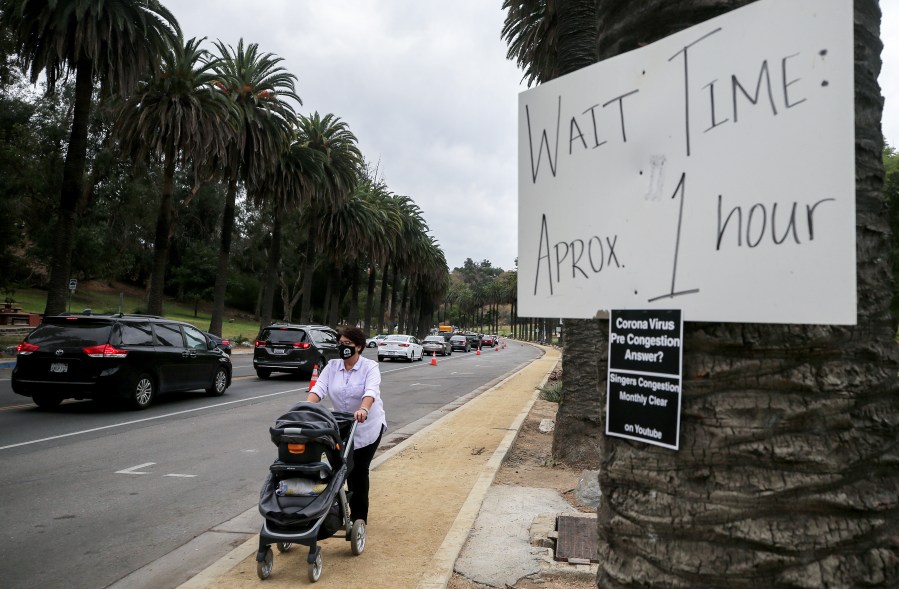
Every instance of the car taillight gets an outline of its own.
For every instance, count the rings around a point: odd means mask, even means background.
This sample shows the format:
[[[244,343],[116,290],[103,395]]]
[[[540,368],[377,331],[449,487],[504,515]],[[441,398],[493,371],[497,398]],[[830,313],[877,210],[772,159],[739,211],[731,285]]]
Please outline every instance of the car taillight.
[[[230,343],[229,340],[225,339],[221,340],[221,345],[227,346],[231,344]]]
[[[384,342],[381,342],[377,345],[381,346],[385,346],[388,345]]]
[[[400,343],[399,345],[402,347],[408,347],[411,345],[408,343]]]
[[[293,348],[298,349],[307,349],[311,347],[311,344],[307,342],[294,342],[292,345]]]
[[[108,343],[100,345],[83,348],[84,353],[88,356],[94,358],[123,358],[127,356],[128,351],[116,349]]]
[[[260,340],[256,340],[258,341],[255,341],[255,347],[264,347],[267,345],[267,341]]]
[[[26,342],[21,342],[16,348],[17,354],[28,355],[38,350],[39,346]]]

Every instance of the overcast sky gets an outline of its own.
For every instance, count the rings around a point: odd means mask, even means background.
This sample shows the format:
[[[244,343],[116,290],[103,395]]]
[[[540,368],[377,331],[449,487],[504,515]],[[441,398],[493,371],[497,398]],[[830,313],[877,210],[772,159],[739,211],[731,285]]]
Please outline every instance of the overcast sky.
[[[285,58],[281,65],[298,77],[297,90],[304,103],[298,113],[333,113],[348,123],[367,159],[380,165],[381,174],[390,190],[413,198],[445,253],[451,271],[469,257],[478,262],[485,259],[504,270],[514,269],[517,247],[517,94],[524,89],[519,69],[505,58],[507,45],[499,38],[504,16],[500,0],[456,0],[448,4],[417,0],[268,0],[264,2],[163,0],[163,4],[175,14],[187,38],[204,36],[234,46],[242,37],[246,43],[258,43],[261,50]],[[899,0],[881,0],[884,61],[880,82],[886,99],[883,128],[890,145],[899,146]]]

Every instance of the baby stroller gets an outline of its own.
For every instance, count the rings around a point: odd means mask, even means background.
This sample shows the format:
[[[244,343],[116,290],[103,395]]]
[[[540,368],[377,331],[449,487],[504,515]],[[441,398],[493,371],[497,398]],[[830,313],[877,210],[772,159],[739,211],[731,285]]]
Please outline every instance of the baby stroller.
[[[310,547],[307,559],[309,581],[319,581],[322,570],[321,548],[316,543],[331,536],[343,537],[349,541],[353,555],[361,555],[365,546],[365,521],[350,522],[348,491],[343,484],[352,468],[352,453],[356,422],[351,413],[332,412],[316,403],[301,402],[277,419],[274,427],[270,428],[271,439],[278,448],[278,459],[272,464],[260,494],[259,510],[264,519],[260,534],[257,556],[257,575],[264,580],[270,576],[273,566],[273,552],[270,545],[275,543],[280,553],[287,552],[295,543]]]

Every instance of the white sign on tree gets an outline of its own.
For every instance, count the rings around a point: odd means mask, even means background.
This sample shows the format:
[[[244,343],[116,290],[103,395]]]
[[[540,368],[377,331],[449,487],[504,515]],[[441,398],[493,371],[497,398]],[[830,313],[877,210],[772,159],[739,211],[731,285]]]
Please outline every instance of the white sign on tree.
[[[593,65],[519,94],[519,245],[518,300],[520,316],[589,318],[606,309],[681,309],[691,321],[852,324],[856,323],[853,11],[851,0],[762,0],[646,46]]]

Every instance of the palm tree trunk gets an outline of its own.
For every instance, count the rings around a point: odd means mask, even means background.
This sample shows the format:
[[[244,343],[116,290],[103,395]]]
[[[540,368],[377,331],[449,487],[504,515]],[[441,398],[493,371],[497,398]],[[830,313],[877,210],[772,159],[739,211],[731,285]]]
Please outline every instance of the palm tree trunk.
[[[399,307],[399,315],[400,333],[409,333],[409,291],[412,280],[411,277],[405,279],[402,294],[401,301]]]
[[[334,272],[327,272],[327,278],[324,299],[324,306],[322,313],[323,321],[328,322],[331,309],[332,297],[332,293],[336,287],[334,283],[335,279]]]
[[[360,284],[359,277],[360,271],[358,264],[354,263],[352,268],[351,285],[351,299],[348,317],[348,323],[354,326],[359,323],[359,292]]]
[[[364,314],[363,321],[364,330],[370,335],[376,335],[370,331],[373,324],[371,320],[372,316],[373,302],[377,276],[376,265],[373,261],[370,264],[368,276],[367,297]]]
[[[563,363],[564,393],[556,424],[554,456],[569,442],[591,433],[603,496],[598,512],[599,566],[597,585],[606,589],[645,587],[790,587],[899,587],[899,549],[895,537],[899,515],[899,470],[896,458],[899,397],[896,329],[888,308],[891,296],[890,234],[882,189],[881,99],[876,79],[880,69],[879,8],[876,0],[854,1],[855,86],[856,231],[858,314],[856,326],[689,323],[684,326],[681,449],[675,452],[602,435],[606,395],[607,321],[567,321]],[[673,3],[666,0],[648,0],[637,7],[623,0],[597,0],[597,14],[602,25],[597,43],[604,59],[748,2],[712,0]]]
[[[388,281],[390,263],[386,262],[382,272],[380,294],[379,298],[377,324],[377,333],[384,333],[384,319],[386,308]]]
[[[68,281],[71,276],[71,263],[77,225],[78,209],[83,191],[84,175],[86,163],[88,129],[93,88],[93,69],[89,58],[81,58],[78,62],[76,72],[72,126],[63,169],[62,185],[54,235],[53,256],[49,277],[48,292],[44,315],[55,315],[66,311]]]
[[[281,215],[276,208],[273,215],[272,224],[271,242],[263,286],[262,303],[260,313],[260,327],[268,325],[272,322],[274,301],[274,295],[279,283],[278,276],[278,270],[281,260],[282,222]]]
[[[392,270],[392,274],[390,282],[391,286],[389,316],[387,331],[389,333],[394,333],[394,327],[396,324],[398,316],[397,307],[398,287],[398,266],[394,263]]]
[[[147,312],[153,315],[163,315],[163,308],[165,274],[168,263],[168,256],[173,214],[174,190],[174,177],[176,165],[176,160],[174,146],[170,146],[167,150],[163,175],[163,184],[159,209],[157,219],[154,249],[153,267],[150,282]]]
[[[217,265],[217,270],[214,288],[214,299],[209,331],[211,333],[221,338],[230,258],[230,253],[235,216],[238,175],[237,169],[233,170],[229,181],[225,206],[222,220],[220,246]]]
[[[307,241],[304,263],[303,266],[303,280],[302,293],[303,291],[301,306],[300,320],[309,323],[313,323],[312,306],[312,287],[314,267],[315,247],[315,242],[310,234]]]

